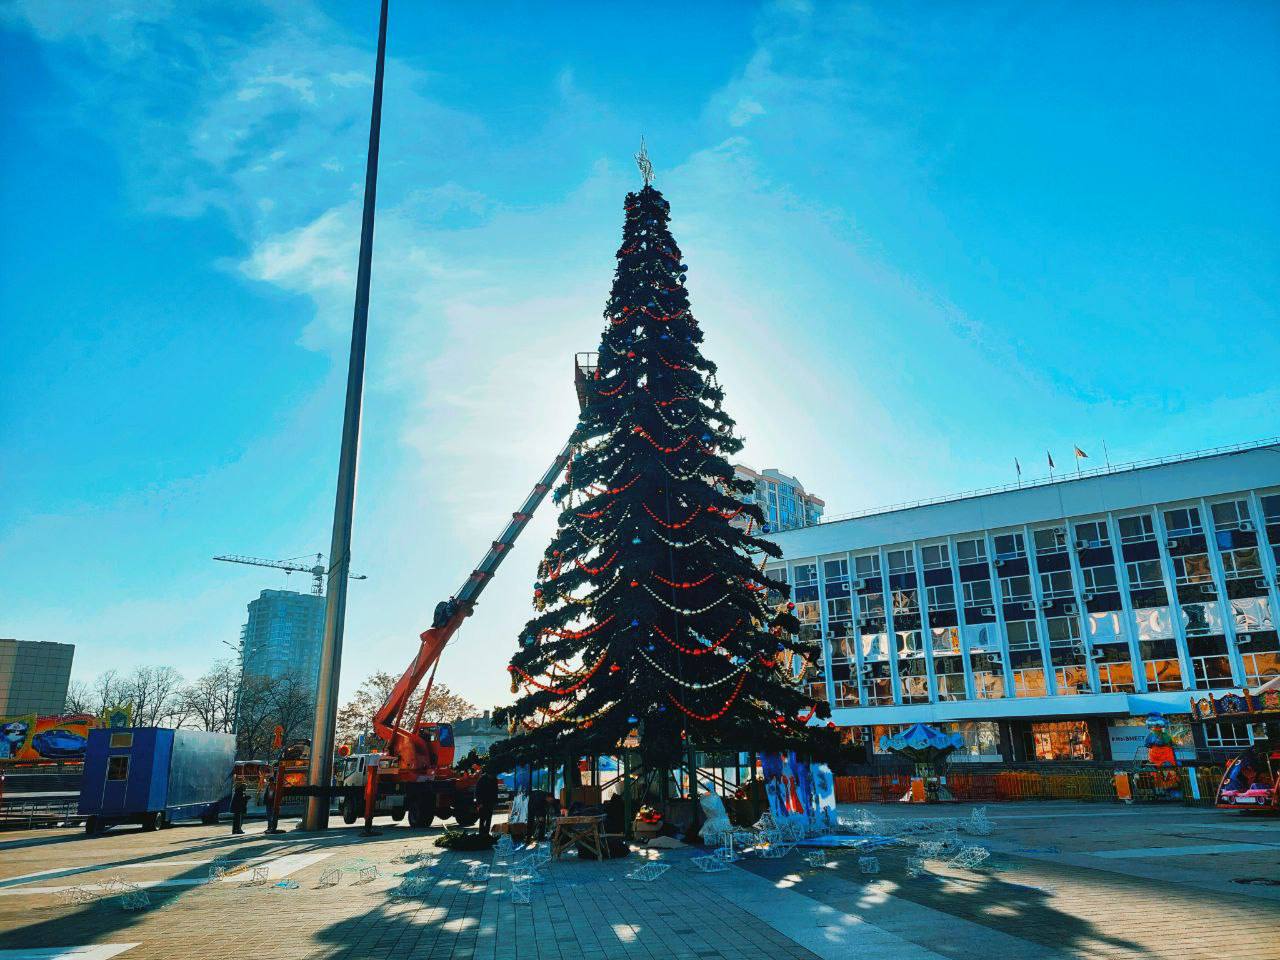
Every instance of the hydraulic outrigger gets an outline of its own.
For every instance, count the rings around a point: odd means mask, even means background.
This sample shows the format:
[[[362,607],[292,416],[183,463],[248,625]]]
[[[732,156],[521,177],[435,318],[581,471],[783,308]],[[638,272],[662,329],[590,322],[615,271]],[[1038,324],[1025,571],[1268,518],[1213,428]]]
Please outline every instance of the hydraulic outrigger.
[[[453,770],[454,750],[451,724],[421,721],[443,649],[474,609],[483,591],[572,457],[571,442],[566,443],[456,594],[437,606],[432,626],[420,634],[420,649],[373,718],[374,733],[389,745],[379,759],[367,764],[363,791],[365,826],[370,826],[379,795],[403,793],[410,826],[428,826],[436,816],[445,819],[451,815],[464,827],[474,823],[478,815],[474,800],[475,775]],[[587,383],[596,377],[598,366],[595,353],[580,353],[575,356],[574,379],[580,407],[585,407]],[[405,724],[407,708],[425,678],[428,683],[411,723]],[[341,788],[334,792],[355,793]]]

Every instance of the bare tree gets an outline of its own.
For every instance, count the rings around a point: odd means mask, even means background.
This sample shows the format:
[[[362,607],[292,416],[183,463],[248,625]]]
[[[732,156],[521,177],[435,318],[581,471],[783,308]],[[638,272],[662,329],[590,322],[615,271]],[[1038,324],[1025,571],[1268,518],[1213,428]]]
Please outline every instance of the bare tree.
[[[89,684],[78,680],[69,681],[64,708],[64,714],[101,714],[101,708],[97,706],[94,693]]]
[[[373,716],[390,694],[399,678],[388,673],[380,671],[371,675],[360,685],[352,699],[339,710],[337,718],[337,740],[354,746],[363,734],[367,749],[378,749],[386,744],[373,733]],[[427,722],[448,722],[478,715],[479,711],[474,705],[459,695],[452,693],[445,684],[434,684],[423,708],[422,719]],[[423,700],[424,691],[420,691],[406,707],[402,724],[407,725],[412,723]]]
[[[217,732],[230,732],[234,729],[236,701],[241,672],[235,662],[228,660],[217,660],[207,672],[183,689],[181,696],[188,720],[199,729]]]
[[[271,756],[275,727],[282,727],[282,743],[286,745],[308,736],[314,720],[314,691],[310,682],[291,672],[280,677],[246,677],[240,689],[238,721],[236,725],[238,755],[243,759],[267,759]]]
[[[137,667],[120,682],[119,702],[131,703],[133,707],[133,723],[137,726],[160,726],[165,725],[180,726],[187,714],[182,694],[185,683],[184,678],[175,668],[167,666]]]

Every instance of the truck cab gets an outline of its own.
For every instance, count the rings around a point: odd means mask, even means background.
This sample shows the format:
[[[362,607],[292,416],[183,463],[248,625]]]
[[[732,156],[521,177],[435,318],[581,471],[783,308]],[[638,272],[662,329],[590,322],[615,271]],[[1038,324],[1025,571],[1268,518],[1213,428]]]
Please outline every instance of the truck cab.
[[[335,778],[338,786],[352,788],[364,788],[370,766],[376,766],[382,771],[390,771],[394,759],[379,753],[349,754],[339,758]],[[406,799],[404,794],[379,791],[378,803],[374,811],[374,815],[390,815],[397,823],[404,818],[406,811]],[[363,793],[362,789],[360,793],[346,792],[339,801],[339,811],[345,823],[352,824],[363,815],[364,807]]]

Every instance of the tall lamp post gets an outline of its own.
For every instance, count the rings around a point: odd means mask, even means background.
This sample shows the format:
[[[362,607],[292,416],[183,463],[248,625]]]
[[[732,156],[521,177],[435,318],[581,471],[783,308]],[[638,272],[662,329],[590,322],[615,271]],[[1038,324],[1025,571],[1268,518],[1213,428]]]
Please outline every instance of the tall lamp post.
[[[350,554],[364,372],[381,114],[382,107],[388,0],[382,0],[368,150],[364,203],[348,377],[326,595],[325,624],[320,663],[308,782],[312,790],[330,788]],[[302,829],[315,830],[327,828],[329,817],[329,797],[310,795]]]

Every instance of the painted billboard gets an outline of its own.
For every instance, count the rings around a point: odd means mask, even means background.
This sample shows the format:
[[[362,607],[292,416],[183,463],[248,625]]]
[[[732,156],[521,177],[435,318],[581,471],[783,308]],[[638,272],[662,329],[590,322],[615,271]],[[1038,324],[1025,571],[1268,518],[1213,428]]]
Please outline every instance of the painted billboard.
[[[0,762],[61,761],[74,761],[83,760],[89,730],[100,725],[100,718],[89,714],[75,714],[39,717],[33,714],[0,717]]]

